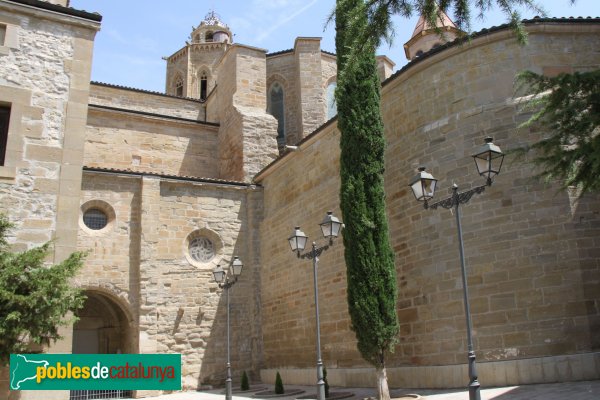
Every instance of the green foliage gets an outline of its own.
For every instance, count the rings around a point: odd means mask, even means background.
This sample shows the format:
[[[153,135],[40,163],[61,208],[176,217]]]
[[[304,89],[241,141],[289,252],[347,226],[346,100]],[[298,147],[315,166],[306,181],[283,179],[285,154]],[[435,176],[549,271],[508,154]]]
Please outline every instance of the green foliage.
[[[284,394],[284,388],[282,380],[279,372],[278,371],[276,375],[275,388],[275,393],[278,394]]]
[[[384,41],[392,45],[395,36],[394,23],[392,17],[398,15],[408,18],[414,14],[423,15],[430,25],[435,27],[443,12],[451,16],[458,29],[470,34],[472,14],[476,12],[478,18],[483,18],[496,5],[508,19],[508,23],[516,34],[517,40],[521,43],[526,43],[527,35],[523,27],[517,7],[526,8],[543,17],[546,13],[536,0],[476,0],[473,6],[469,0],[364,0],[365,10],[350,9],[345,21],[345,29],[350,32],[352,40],[348,44],[351,54],[350,60],[354,60],[368,43],[373,43],[377,49]],[[347,1],[338,0],[336,10],[330,17],[330,21],[337,18],[339,4]],[[368,24],[364,24],[362,16],[366,11]],[[573,4],[576,0],[564,0]],[[443,31],[439,30],[440,36]]]
[[[241,382],[241,389],[242,391],[246,391],[250,389],[248,376],[247,375],[246,371],[244,370],[242,375]]]
[[[330,395],[330,389],[329,384],[327,378],[327,371],[325,367],[323,369],[324,391],[325,391],[325,396],[327,399]]]
[[[341,133],[340,173],[341,177],[340,205],[345,226],[343,238],[345,247],[344,251],[347,268],[347,297],[352,329],[356,335],[358,348],[363,358],[371,363],[378,369],[384,368],[384,352],[392,350],[399,330],[396,310],[397,288],[393,253],[389,244],[383,179],[385,141],[380,106],[380,84],[376,69],[375,42],[370,39],[364,44],[363,51],[350,64],[347,59],[352,55],[351,48],[354,39],[352,30],[345,30],[350,22],[356,27],[367,25],[366,11],[363,0],[338,0],[336,11],[336,44],[338,59],[338,83],[336,93],[338,116],[338,127]],[[361,25],[356,21],[362,14]]]
[[[10,354],[26,352],[31,344],[47,344],[61,338],[58,332],[58,327],[68,325],[74,322],[74,318],[68,319],[63,318],[67,313],[74,312],[83,306],[84,297],[80,290],[71,286],[69,281],[82,266],[84,254],[79,252],[74,253],[61,263],[54,265],[46,265],[45,260],[49,253],[50,243],[17,254],[10,251],[6,238],[8,231],[13,227],[5,215],[0,214],[0,363],[7,362]]]
[[[522,104],[525,110],[533,111],[532,117],[521,126],[535,126],[544,130],[544,138],[520,151],[535,150],[534,163],[541,167],[542,172],[538,175],[546,180],[558,180],[565,187],[577,187],[580,195],[590,192],[600,192],[600,70],[570,74],[561,74],[555,77],[549,77],[526,71],[517,76],[517,93],[532,95]]]

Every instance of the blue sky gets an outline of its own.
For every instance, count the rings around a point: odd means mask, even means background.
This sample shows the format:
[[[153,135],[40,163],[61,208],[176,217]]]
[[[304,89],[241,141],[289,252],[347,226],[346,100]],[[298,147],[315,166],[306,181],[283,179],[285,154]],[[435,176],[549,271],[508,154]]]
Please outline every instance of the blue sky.
[[[183,46],[193,27],[198,25],[210,10],[214,9],[233,32],[235,42],[255,46],[273,52],[292,48],[296,36],[322,37],[322,49],[335,53],[335,30],[333,25],[325,27],[327,17],[335,5],[335,0],[249,0],[237,1],[195,0],[71,0],[71,7],[101,14],[103,18],[101,31],[96,36],[92,74],[92,80],[148,90],[164,92],[165,62],[161,57],[171,55]],[[548,0],[540,1],[550,17],[575,16],[600,16],[600,0],[579,0],[571,7],[569,0]],[[393,46],[385,45],[379,49],[378,54],[385,54],[396,63],[396,68],[402,67],[406,62],[402,46],[409,38],[418,19],[416,15],[409,19],[397,17],[395,21],[396,37]],[[475,31],[506,22],[506,17],[496,9],[484,20],[473,20],[472,24]],[[533,12],[522,11],[523,18],[530,18],[534,16]]]

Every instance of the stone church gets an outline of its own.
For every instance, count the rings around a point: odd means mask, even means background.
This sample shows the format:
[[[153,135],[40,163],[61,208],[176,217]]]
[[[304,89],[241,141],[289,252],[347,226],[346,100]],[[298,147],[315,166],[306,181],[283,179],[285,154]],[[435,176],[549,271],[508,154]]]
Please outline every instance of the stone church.
[[[320,38],[297,37],[291,49],[273,53],[233,41],[232,31],[214,12],[203,17],[180,49],[167,58],[165,94],[90,81],[94,39],[101,26],[101,15],[70,8],[67,0],[0,0],[0,208],[17,226],[9,240],[18,251],[54,240],[52,261],[58,262],[77,249],[90,251],[76,282],[88,296],[77,323],[48,352],[101,353],[181,353],[183,390],[222,384],[225,378],[227,305],[224,292],[214,281],[212,271],[238,256],[245,265],[237,283],[231,289],[231,359],[235,384],[244,370],[256,381],[272,383],[278,370],[287,384],[316,383],[315,317],[311,263],[292,254],[287,239],[297,225],[314,241],[322,240],[318,225],[328,210],[339,216],[339,141],[333,97],[336,83],[336,56],[321,49]],[[399,335],[395,351],[386,362],[391,387],[463,387],[467,384],[464,311],[454,216],[447,210],[425,210],[414,199],[407,184],[418,166],[423,165],[439,180],[438,198],[445,196],[454,182],[464,189],[483,184],[470,157],[489,135],[508,155],[494,185],[463,208],[465,250],[480,381],[484,386],[600,379],[600,196],[578,196],[537,180],[529,158],[516,159],[509,150],[545,137],[540,129],[518,128],[530,115],[521,110],[512,85],[517,72],[528,69],[548,75],[600,68],[600,18],[536,18],[525,21],[530,43],[520,47],[508,26],[481,30],[463,44],[451,20],[439,21],[445,35],[442,39],[422,20],[404,46],[409,63],[396,72],[390,58],[378,56],[378,69],[382,83],[382,110],[387,143],[385,176],[387,212],[397,272]],[[331,386],[374,386],[374,371],[359,355],[347,312],[345,263],[340,239],[318,260],[322,353]],[[21,399],[42,398],[39,392],[22,392]],[[68,398],[69,393],[51,392],[43,398]],[[0,398],[8,397],[4,370]],[[130,395],[141,397],[157,393],[138,391]]]

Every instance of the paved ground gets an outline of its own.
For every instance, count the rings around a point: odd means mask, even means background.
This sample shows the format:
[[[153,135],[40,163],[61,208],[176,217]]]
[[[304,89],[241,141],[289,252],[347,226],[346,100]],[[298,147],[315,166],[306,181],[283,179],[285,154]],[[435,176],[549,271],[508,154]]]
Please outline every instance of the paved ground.
[[[600,380],[596,381],[574,382],[550,384],[528,385],[486,389],[481,391],[482,400],[600,400]],[[392,397],[401,398],[403,394],[417,394],[428,400],[469,400],[468,392],[460,390],[434,390],[412,389],[392,389]],[[223,400],[224,394],[223,389],[206,391],[174,393],[151,398],[157,400]],[[330,392],[351,392],[355,394],[348,400],[361,400],[374,394],[374,390],[362,388],[332,388]],[[286,386],[286,390],[301,389],[304,393],[294,396],[272,397],[268,400],[293,400],[297,397],[308,394],[315,394],[315,388],[308,386]],[[254,393],[239,393],[234,390],[233,400],[265,399],[265,397],[253,397]],[[274,389],[270,386],[266,385],[268,389]]]

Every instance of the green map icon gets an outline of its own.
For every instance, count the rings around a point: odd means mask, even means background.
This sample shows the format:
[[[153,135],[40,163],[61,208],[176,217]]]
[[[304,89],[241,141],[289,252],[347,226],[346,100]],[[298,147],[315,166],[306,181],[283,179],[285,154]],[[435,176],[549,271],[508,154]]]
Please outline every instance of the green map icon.
[[[27,381],[36,379],[37,369],[39,367],[47,367],[50,363],[45,360],[32,360],[27,358],[26,355],[19,354],[17,355],[11,355],[10,363],[12,368],[11,367],[10,386],[11,390],[20,390],[21,384]]]

